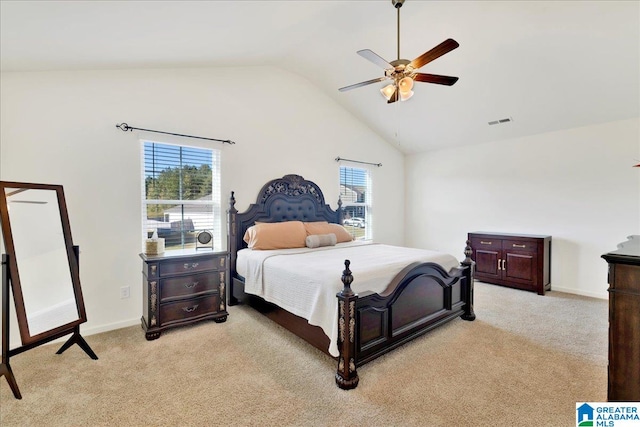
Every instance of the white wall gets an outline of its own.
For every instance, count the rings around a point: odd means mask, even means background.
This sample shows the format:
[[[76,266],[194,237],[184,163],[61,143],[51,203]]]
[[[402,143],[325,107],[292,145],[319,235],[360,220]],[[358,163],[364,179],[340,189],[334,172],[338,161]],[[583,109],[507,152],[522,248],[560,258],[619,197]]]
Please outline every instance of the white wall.
[[[211,145],[222,150],[222,195],[224,212],[231,189],[235,191],[238,211],[246,209],[266,181],[292,172],[319,183],[328,203],[335,208],[339,193],[339,165],[333,159],[338,156],[385,164],[380,168],[373,168],[375,240],[393,244],[403,244],[404,190],[404,156],[384,141],[305,80],[284,70],[268,67],[252,68],[137,70],[2,73],[0,81],[0,180],[60,184],[64,185],[74,243],[81,247],[80,270],[88,321],[81,329],[87,334],[139,323],[142,314],[141,243],[141,199],[139,138]],[[121,131],[114,126],[122,121],[136,127],[232,140],[238,143],[233,146]],[[120,286],[131,286],[131,298],[120,299]],[[13,325],[11,342],[15,343],[19,336]],[[336,274],[341,274],[342,268],[336,265]],[[226,243],[226,221],[223,238]]]
[[[607,299],[607,263],[599,256],[612,250],[630,234],[640,234],[640,169],[631,167],[640,160],[640,125],[638,119],[626,120],[515,139],[407,156],[406,165],[406,243],[410,246],[437,248],[456,254],[462,252],[468,231],[489,231],[552,235],[551,289]]]

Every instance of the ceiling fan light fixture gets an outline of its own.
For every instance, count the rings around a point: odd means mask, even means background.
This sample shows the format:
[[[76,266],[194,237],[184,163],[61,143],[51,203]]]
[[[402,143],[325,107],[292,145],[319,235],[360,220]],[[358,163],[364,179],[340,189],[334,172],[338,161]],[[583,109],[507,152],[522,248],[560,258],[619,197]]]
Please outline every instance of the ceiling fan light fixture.
[[[412,78],[408,76],[401,79],[398,84],[398,87],[401,94],[411,92],[412,88],[413,88],[414,82]]]
[[[395,84],[389,84],[380,90],[381,94],[389,101],[396,91],[396,87]]]
[[[414,94],[414,92],[410,90],[407,92],[400,92],[400,101],[405,101],[411,98]]]

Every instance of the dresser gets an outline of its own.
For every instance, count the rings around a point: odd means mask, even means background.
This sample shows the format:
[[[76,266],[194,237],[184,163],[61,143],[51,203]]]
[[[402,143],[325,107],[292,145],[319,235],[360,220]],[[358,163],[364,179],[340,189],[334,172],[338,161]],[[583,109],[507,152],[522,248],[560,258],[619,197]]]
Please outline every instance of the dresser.
[[[551,236],[485,232],[472,232],[467,234],[473,251],[472,258],[475,262],[475,279],[479,281],[501,285],[536,292],[540,295],[544,295],[546,291],[550,290]]]
[[[141,322],[147,340],[158,339],[163,330],[204,320],[211,319],[219,323],[226,321],[228,315],[225,296],[228,277],[228,252],[184,250],[168,251],[162,255],[152,255],[140,254],[142,261],[143,289],[143,314]]]
[[[640,235],[629,236],[628,241],[618,245],[618,250],[601,255],[608,262],[609,304],[609,352],[608,375],[608,401],[640,401]]]

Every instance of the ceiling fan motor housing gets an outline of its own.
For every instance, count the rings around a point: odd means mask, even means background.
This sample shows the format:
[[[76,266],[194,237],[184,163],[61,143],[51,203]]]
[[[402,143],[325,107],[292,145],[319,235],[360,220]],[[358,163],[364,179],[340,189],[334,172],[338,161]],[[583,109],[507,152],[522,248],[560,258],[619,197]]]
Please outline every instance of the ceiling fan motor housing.
[[[413,76],[414,69],[409,65],[411,61],[404,59],[400,59],[389,62],[394,67],[391,69],[385,69],[385,76],[388,77],[393,78],[397,81],[407,76]]]

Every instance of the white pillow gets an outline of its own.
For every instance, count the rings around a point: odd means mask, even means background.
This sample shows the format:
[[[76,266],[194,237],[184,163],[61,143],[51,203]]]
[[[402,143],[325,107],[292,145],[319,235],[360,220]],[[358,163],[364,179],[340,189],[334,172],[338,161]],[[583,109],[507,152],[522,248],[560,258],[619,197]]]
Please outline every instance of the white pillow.
[[[331,233],[332,234],[310,235],[306,237],[306,246],[309,248],[315,248],[323,246],[334,246],[337,242],[337,238],[335,234]]]

